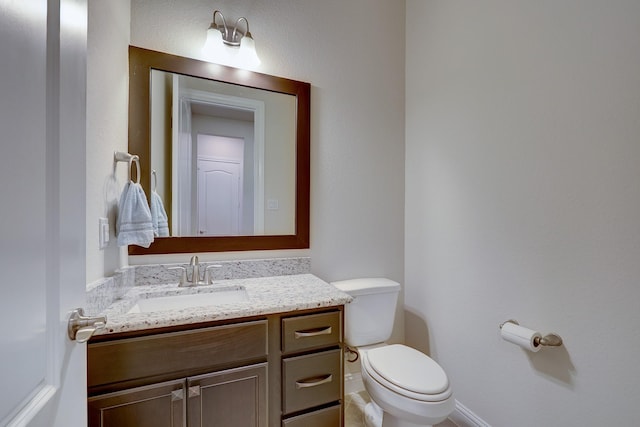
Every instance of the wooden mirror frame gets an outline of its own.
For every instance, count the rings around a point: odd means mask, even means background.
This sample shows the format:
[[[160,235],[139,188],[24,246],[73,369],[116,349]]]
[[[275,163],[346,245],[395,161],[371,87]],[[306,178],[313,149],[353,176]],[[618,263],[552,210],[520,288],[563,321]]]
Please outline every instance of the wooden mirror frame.
[[[150,132],[150,78],[152,69],[223,82],[296,96],[296,144],[295,235],[267,235],[204,237],[193,236],[183,237],[157,237],[148,249],[133,245],[128,246],[129,255],[262,250],[295,249],[309,248],[310,176],[310,84],[302,82],[220,65],[131,46],[129,52],[129,152],[140,156],[141,172],[141,184],[150,197],[150,163],[151,155]]]

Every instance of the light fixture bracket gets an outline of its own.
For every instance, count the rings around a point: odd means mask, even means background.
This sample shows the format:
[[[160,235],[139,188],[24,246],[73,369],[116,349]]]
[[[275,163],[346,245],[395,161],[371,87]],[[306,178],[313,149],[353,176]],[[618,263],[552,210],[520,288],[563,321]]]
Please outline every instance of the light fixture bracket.
[[[248,20],[244,17],[238,18],[233,26],[227,26],[224,16],[219,10],[215,10],[213,14],[213,20],[209,28],[221,31],[223,43],[229,46],[239,47],[242,38],[246,37],[253,38],[249,30],[249,25]],[[241,21],[245,21],[246,31],[241,31],[238,27]],[[222,29],[216,22],[216,15],[219,15],[222,21]]]
[[[232,64],[241,68],[252,68],[260,65],[261,61],[257,54],[255,47],[255,42],[249,30],[249,25],[248,20],[244,17],[238,18],[233,26],[228,26],[223,14],[218,10],[213,11],[213,19],[207,31],[207,35],[205,43],[203,47],[203,53],[205,57],[216,62],[228,64]],[[244,31],[240,28],[242,20],[244,23]]]

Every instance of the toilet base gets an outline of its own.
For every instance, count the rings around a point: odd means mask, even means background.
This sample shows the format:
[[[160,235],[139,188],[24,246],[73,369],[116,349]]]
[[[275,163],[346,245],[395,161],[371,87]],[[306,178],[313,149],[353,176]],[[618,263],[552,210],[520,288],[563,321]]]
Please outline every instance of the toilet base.
[[[382,427],[383,412],[381,408],[372,401],[365,406],[364,411],[364,419],[365,427]]]
[[[387,413],[384,413],[382,409],[372,401],[365,406],[364,415],[365,427],[432,427],[432,425],[421,424],[417,424],[409,422],[408,421],[399,419]]]

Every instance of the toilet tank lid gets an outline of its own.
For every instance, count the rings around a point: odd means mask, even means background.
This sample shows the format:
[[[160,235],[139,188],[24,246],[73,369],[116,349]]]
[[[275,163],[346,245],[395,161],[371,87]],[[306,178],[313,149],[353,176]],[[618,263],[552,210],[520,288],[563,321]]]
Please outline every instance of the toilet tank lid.
[[[399,292],[400,288],[400,284],[392,280],[384,278],[359,278],[353,279],[332,282],[330,283],[340,290],[352,296],[367,294],[387,293],[394,292]]]

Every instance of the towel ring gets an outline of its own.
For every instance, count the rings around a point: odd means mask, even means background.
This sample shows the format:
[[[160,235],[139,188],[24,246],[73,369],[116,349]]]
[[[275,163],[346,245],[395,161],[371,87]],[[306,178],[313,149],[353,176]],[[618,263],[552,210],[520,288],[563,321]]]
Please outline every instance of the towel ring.
[[[139,156],[134,154],[130,160],[129,158],[128,167],[129,165],[128,178],[132,183],[132,166],[135,161],[136,167],[136,183],[139,184],[140,182],[140,174],[141,176],[140,169]]]
[[[132,167],[134,162],[135,162],[137,169],[136,183],[139,184],[140,182],[141,171],[139,159],[139,155],[132,155],[128,153],[116,151],[114,154],[114,160],[117,164],[117,162],[128,162],[128,178],[129,182],[132,182]]]
[[[152,172],[152,192],[155,192],[157,187],[157,173],[155,169],[153,169]]]

